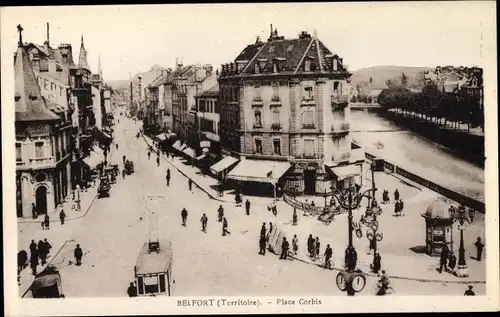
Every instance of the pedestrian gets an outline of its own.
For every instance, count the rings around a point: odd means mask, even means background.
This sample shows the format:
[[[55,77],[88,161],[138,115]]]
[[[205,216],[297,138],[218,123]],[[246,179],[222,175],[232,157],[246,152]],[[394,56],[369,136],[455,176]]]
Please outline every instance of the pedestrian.
[[[265,237],[266,235],[266,228],[265,223],[264,221],[261,228],[260,235],[261,237]]]
[[[311,207],[315,207],[315,202],[313,201],[311,201]]]
[[[201,218],[202,227],[202,231],[206,233],[206,227],[208,220],[208,219],[205,213],[204,213],[202,217]]]
[[[482,242],[480,237],[478,237],[477,240],[474,245],[475,245],[477,253],[476,261],[481,261],[483,249],[484,249],[484,244]]]
[[[167,185],[168,187],[170,183],[171,174],[170,176],[170,169],[167,169],[166,177]]]
[[[76,260],[76,265],[79,266],[81,265],[81,261],[82,259],[83,253],[82,249],[81,249],[79,244],[77,244],[75,249],[74,250],[74,256]]]
[[[80,201],[80,191],[81,193],[80,185],[77,184],[76,186],[75,193],[75,201],[76,205],[75,207],[77,211],[79,211],[81,210]]]
[[[320,250],[320,244],[319,237],[316,237],[315,244],[315,257],[318,258],[319,258]]]
[[[182,224],[184,226],[186,226],[186,224],[188,213],[186,209],[184,207],[181,212]]]
[[[17,260],[18,268],[18,274],[27,266],[28,258],[27,252],[24,250],[20,250],[22,251],[18,252]]]
[[[44,245],[47,255],[50,254],[50,251],[52,247],[50,243],[48,242],[47,238],[45,238],[43,244],[44,242]]]
[[[65,210],[61,208],[61,210],[59,214],[60,222],[61,220],[61,225],[64,225],[64,220],[65,222],[66,215],[64,211]]]
[[[126,173],[125,167],[122,171],[122,179],[125,179]]]
[[[45,213],[44,223],[44,227],[48,230],[50,229],[50,219],[48,215],[46,214]]]
[[[192,181],[189,177],[188,182],[189,191],[192,191]]]
[[[30,253],[32,253],[36,252],[37,248],[37,245],[34,240],[31,240],[30,247],[29,245]]]
[[[222,231],[222,236],[226,236],[224,235],[229,234],[231,233],[228,231],[228,223],[226,218],[224,216],[223,220]]]
[[[270,221],[269,224],[269,231],[267,237],[268,241],[271,236],[273,229],[273,225]]]
[[[224,216],[224,210],[221,204],[220,206],[217,211],[218,211],[218,222],[222,222],[222,220]]]
[[[130,285],[127,290],[127,293],[129,297],[136,297],[137,295],[137,289],[133,282],[130,282]]]
[[[372,270],[374,271],[372,272],[376,274],[380,271],[381,267],[381,257],[379,253],[377,252],[376,251],[374,258]]]
[[[298,239],[296,234],[295,233],[293,240],[292,238],[292,242],[293,254],[296,256],[298,252]]]
[[[149,149],[147,153],[148,157],[148,160],[150,160],[151,153]]]
[[[333,251],[329,244],[328,243],[324,253],[325,261],[325,268],[330,268],[332,267],[331,260],[333,253]]]
[[[235,196],[235,200],[236,206],[240,207],[239,206],[241,205],[242,200],[241,196],[239,192],[239,191],[238,189]]]
[[[394,206],[394,210],[395,216],[399,216],[399,213],[400,205],[399,201],[396,201]]]
[[[160,166],[160,158],[158,155],[156,160],[157,162],[157,166]]]
[[[38,217],[37,209],[35,204],[33,202],[32,204],[32,217],[33,219],[37,219]]]
[[[285,259],[286,261],[288,253],[289,249],[289,244],[285,237],[283,237],[283,240],[281,248],[281,252],[280,259]]]
[[[447,268],[447,262],[449,255],[449,249],[447,245],[444,245],[442,248],[440,256],[440,262],[439,273],[442,273],[443,267],[445,271],[449,270]]]
[[[292,225],[297,225],[297,220],[298,218],[296,209],[294,206],[293,216]]]
[[[259,254],[264,255],[265,255],[266,249],[266,243],[267,241],[265,235],[263,236],[261,235],[259,239]]]
[[[40,261],[41,259],[41,263],[42,267],[44,264],[45,266],[46,260],[47,255],[45,246],[43,241],[41,240],[39,240],[38,245],[38,254]]]
[[[473,289],[473,286],[471,285],[469,285],[467,290],[465,291],[464,296],[475,296],[475,292],[471,289]]]
[[[38,254],[38,250],[35,249],[34,252],[31,253],[30,261],[30,265],[32,270],[32,275],[36,276],[37,272],[37,267],[39,263],[38,260],[39,255]]]
[[[277,215],[277,207],[275,202],[272,207],[272,211],[274,216],[276,217]]]
[[[250,215],[250,206],[251,204],[249,200],[247,198],[245,205],[246,211],[246,215]]]
[[[314,248],[313,245],[314,247],[314,237],[313,239],[312,234],[310,234],[307,240],[307,248],[309,256],[312,257]]]
[[[398,189],[396,189],[394,193],[394,200],[397,201],[399,200],[400,196]]]
[[[400,215],[405,215],[403,214],[404,204],[402,200],[399,200],[399,211]]]
[[[452,253],[454,252],[450,252],[450,255],[448,261],[448,266],[450,270],[450,273],[454,274],[455,272],[455,268],[457,260],[456,256]]]

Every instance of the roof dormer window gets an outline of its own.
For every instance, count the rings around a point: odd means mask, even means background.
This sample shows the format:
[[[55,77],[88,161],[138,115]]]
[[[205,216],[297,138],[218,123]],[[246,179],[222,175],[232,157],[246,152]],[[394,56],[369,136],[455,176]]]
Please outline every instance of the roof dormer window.
[[[309,58],[305,60],[304,69],[307,72],[311,71],[311,61]]]
[[[293,45],[290,45],[287,50],[289,52],[291,52],[293,48]]]
[[[278,66],[276,61],[274,61],[273,64],[273,73],[278,73]]]
[[[256,62],[254,65],[255,74],[259,74],[260,72],[259,66]]]

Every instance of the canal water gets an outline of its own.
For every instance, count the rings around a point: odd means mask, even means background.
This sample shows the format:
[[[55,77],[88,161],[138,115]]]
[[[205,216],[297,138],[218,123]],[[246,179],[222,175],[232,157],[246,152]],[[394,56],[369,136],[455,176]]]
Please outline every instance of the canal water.
[[[467,196],[484,202],[484,169],[455,156],[448,148],[423,138],[415,133],[399,127],[391,121],[379,115],[376,110],[364,109],[351,109],[350,120],[352,139],[363,146],[366,152],[389,161],[422,177]]]

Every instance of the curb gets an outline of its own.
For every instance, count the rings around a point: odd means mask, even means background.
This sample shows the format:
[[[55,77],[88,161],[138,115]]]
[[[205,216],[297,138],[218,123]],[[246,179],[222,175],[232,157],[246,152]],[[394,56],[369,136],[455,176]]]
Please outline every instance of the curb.
[[[473,280],[473,281],[439,280],[431,279],[417,278],[398,276],[393,276],[387,275],[388,278],[396,279],[413,281],[431,283],[439,283],[462,284],[486,284],[486,281],[479,281]],[[316,265],[322,268],[324,267],[320,265],[303,259],[292,255],[290,257],[303,263]],[[363,272],[366,276],[377,277],[377,274],[369,272]],[[346,270],[339,268],[335,267],[334,266],[331,270],[337,271],[341,272]]]

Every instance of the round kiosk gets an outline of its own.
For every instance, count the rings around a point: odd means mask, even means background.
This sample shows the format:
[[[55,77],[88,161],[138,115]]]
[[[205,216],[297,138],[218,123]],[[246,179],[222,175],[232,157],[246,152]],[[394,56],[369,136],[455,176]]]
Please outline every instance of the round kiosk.
[[[420,215],[425,218],[426,226],[426,253],[432,256],[440,256],[443,245],[447,245],[449,250],[453,252],[453,240],[452,231],[453,219],[450,213],[450,209],[451,205],[445,199],[439,198],[428,206],[426,212]]]

